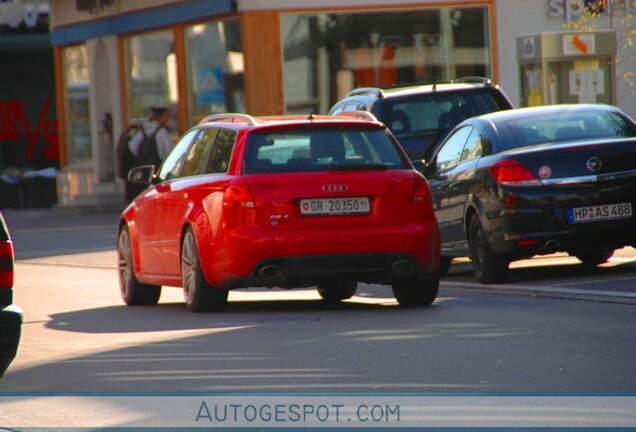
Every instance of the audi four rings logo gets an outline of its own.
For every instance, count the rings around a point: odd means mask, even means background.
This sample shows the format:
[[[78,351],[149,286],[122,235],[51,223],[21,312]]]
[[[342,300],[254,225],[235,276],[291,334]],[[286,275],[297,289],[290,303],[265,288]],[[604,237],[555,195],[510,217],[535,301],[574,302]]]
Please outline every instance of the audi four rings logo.
[[[602,166],[602,164],[601,160],[597,157],[592,157],[587,161],[586,166],[588,170],[592,172],[596,172],[600,170]]]
[[[323,192],[328,193],[340,193],[347,192],[349,187],[345,184],[326,184],[328,185],[323,185],[322,188]]]

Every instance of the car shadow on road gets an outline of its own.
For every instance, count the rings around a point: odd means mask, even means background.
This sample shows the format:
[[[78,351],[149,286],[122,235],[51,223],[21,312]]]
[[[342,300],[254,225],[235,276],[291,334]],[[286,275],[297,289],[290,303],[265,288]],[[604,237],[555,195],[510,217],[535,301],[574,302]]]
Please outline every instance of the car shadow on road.
[[[435,366],[443,361],[437,357],[435,346],[444,342],[449,335],[463,335],[475,332],[472,317],[462,324],[439,308],[408,308],[351,302],[328,308],[320,300],[265,302],[243,301],[229,304],[226,313],[191,314],[180,303],[168,303],[153,307],[136,308],[120,306],[53,315],[50,325],[62,330],[97,334],[81,335],[55,350],[45,364],[37,363],[9,371],[0,387],[4,391],[33,392],[99,392],[232,391],[365,391],[426,389],[427,382],[415,383],[411,370],[421,362],[422,349]],[[204,331],[160,334],[107,336],[100,333],[146,332],[189,329]],[[387,362],[411,366],[382,371]],[[66,347],[76,350],[75,355],[55,356]],[[399,312],[400,324],[389,316]],[[451,390],[454,386],[441,383],[442,390]]]
[[[181,302],[161,303],[155,306],[113,306],[53,314],[45,326],[59,331],[100,334],[109,333],[162,332],[162,331],[212,329],[260,325],[271,323],[295,323],[325,320],[330,314],[352,314],[372,312],[394,313],[401,309],[392,298],[357,301],[355,296],[352,300],[335,304],[329,304],[319,300],[250,300],[230,301],[222,312],[201,313],[193,314],[187,310],[185,304]],[[426,309],[436,308],[435,304]]]

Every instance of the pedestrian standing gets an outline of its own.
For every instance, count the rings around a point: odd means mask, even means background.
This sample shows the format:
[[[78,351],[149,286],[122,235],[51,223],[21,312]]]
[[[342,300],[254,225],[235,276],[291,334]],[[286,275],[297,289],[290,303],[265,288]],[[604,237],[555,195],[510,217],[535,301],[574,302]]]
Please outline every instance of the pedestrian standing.
[[[170,116],[169,110],[165,107],[161,106],[152,106],[147,121],[144,121],[141,127],[128,143],[129,150],[136,158],[139,165],[154,165],[157,170],[173,146],[173,142],[168,127]],[[130,182],[126,180],[125,198],[127,203],[131,202],[135,197],[145,189],[146,185],[137,183]]]

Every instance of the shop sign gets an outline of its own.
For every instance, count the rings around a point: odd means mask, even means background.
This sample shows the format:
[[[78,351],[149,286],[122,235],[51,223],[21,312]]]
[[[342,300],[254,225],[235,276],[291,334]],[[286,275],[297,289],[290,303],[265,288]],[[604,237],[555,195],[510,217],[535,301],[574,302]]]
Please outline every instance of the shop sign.
[[[120,0],[76,0],[76,10],[79,11],[87,12],[96,14],[107,8],[113,7]]]
[[[200,66],[198,73],[198,82],[197,103],[200,105],[204,105],[221,104],[225,103],[223,77],[221,68],[210,66]]]
[[[595,35],[591,33],[567,34],[563,36],[563,54],[566,56],[581,56],[592,55],[596,53],[595,39]]]
[[[586,7],[589,10],[604,14],[612,14],[612,7],[619,7],[626,15],[636,13],[636,1],[632,0],[614,0],[610,1],[596,0],[548,0],[549,16],[555,18],[561,18],[565,17],[565,21],[569,23],[576,20],[582,14]]]
[[[11,28],[17,28],[23,23],[28,28],[35,28],[39,23],[48,18],[49,14],[49,8],[48,4],[32,5],[34,4],[24,5],[22,4],[21,0],[0,0],[0,26],[8,25]]]
[[[535,45],[535,41],[533,36],[528,36],[530,37],[524,37],[522,41],[523,49],[523,57],[526,58],[534,58],[536,55]]]

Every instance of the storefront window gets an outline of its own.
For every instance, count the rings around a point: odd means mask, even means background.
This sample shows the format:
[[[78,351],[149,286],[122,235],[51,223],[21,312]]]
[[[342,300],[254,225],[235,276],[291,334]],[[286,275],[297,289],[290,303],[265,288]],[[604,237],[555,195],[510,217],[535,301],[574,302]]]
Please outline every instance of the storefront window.
[[[89,107],[88,62],[86,47],[82,45],[63,48],[63,59],[65,94],[64,96],[65,106],[66,141],[67,151],[67,164],[73,164],[89,162],[91,158],[90,120]]]
[[[463,8],[443,8],[375,13],[301,14],[281,14],[281,25],[285,102],[287,113],[327,112],[331,105],[343,97],[353,88],[363,86],[388,86],[396,84],[447,80],[462,76],[490,76],[492,75],[488,15],[488,7],[467,7]]]
[[[243,75],[243,58],[240,31],[240,22],[237,18],[217,22],[193,25],[186,28],[186,48],[188,75],[188,97],[189,119],[194,124],[207,115],[226,112],[244,112]]]
[[[169,127],[174,132],[178,131],[177,122],[178,97],[176,63],[176,58],[174,48],[174,36],[172,30],[166,30],[128,37],[126,42],[127,70],[127,87],[128,113],[129,121],[137,121],[145,119],[148,115],[151,106],[165,106],[169,108],[171,115]]]

